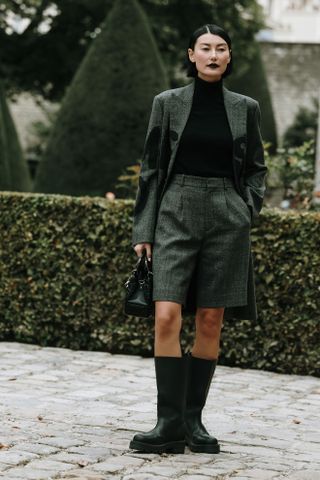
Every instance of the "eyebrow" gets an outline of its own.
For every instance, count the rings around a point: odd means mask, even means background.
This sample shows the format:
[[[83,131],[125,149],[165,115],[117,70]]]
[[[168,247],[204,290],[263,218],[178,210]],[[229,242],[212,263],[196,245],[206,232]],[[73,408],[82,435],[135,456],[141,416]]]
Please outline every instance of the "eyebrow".
[[[227,44],[225,43],[221,43],[217,44],[217,46],[227,46]],[[212,44],[208,43],[202,43],[204,42],[200,43],[200,45],[205,45],[209,46]]]

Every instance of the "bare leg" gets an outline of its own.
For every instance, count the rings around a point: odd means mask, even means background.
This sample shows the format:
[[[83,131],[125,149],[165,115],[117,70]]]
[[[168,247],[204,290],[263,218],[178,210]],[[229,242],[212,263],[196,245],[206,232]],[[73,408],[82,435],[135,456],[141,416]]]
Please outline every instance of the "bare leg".
[[[219,354],[220,337],[223,319],[224,307],[218,308],[208,308],[198,307],[196,314],[196,339],[192,351],[192,355],[195,357],[205,359],[217,359]]]
[[[154,353],[155,357],[163,356],[172,357],[182,357],[180,342],[180,334],[182,322],[181,309],[181,304],[169,301],[155,301],[155,338]]]

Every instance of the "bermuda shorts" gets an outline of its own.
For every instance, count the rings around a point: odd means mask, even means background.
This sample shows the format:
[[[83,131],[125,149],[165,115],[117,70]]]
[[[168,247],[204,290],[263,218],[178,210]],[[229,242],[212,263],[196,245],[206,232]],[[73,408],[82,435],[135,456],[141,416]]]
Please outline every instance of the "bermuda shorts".
[[[152,251],[153,289],[153,300],[172,301],[185,305],[189,286],[194,270],[196,277],[196,306],[201,307],[225,307],[246,305],[250,249],[251,211],[235,188],[233,179],[225,177],[207,177],[179,174],[174,174],[165,191],[159,208]]]

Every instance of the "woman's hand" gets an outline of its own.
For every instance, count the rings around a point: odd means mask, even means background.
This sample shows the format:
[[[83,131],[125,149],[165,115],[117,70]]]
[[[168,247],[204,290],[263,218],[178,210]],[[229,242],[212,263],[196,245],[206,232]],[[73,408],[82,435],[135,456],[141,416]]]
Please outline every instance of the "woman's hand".
[[[133,247],[138,257],[141,257],[144,250],[146,250],[147,254],[147,258],[150,262],[151,261],[152,253],[152,243],[140,243],[138,244],[137,244]]]

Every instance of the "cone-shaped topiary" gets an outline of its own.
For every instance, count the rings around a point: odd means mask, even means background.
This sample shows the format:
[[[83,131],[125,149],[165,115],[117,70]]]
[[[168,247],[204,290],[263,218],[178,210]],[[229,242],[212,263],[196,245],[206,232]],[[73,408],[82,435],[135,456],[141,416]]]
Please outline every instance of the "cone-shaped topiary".
[[[102,27],[101,32],[92,44],[73,81],[65,97],[43,159],[38,168],[35,184],[35,191],[79,195],[103,195],[108,191],[113,190],[118,176],[124,172],[126,166],[135,164],[142,154],[145,135],[153,96],[168,87],[167,77],[146,17],[136,0],[116,0],[115,4]]]
[[[268,87],[266,75],[261,55],[260,46],[257,42],[256,44],[255,53],[250,62],[250,65],[247,71],[239,78],[232,79],[231,76],[229,85],[231,89],[239,93],[250,96],[259,102],[261,109],[261,129],[263,140],[271,143],[270,151],[275,151],[277,144],[277,138],[275,122],[270,93]]]
[[[0,190],[15,191],[24,191],[26,192],[31,190],[31,178],[27,164],[23,156],[15,126],[7,104],[3,88],[0,81]]]

